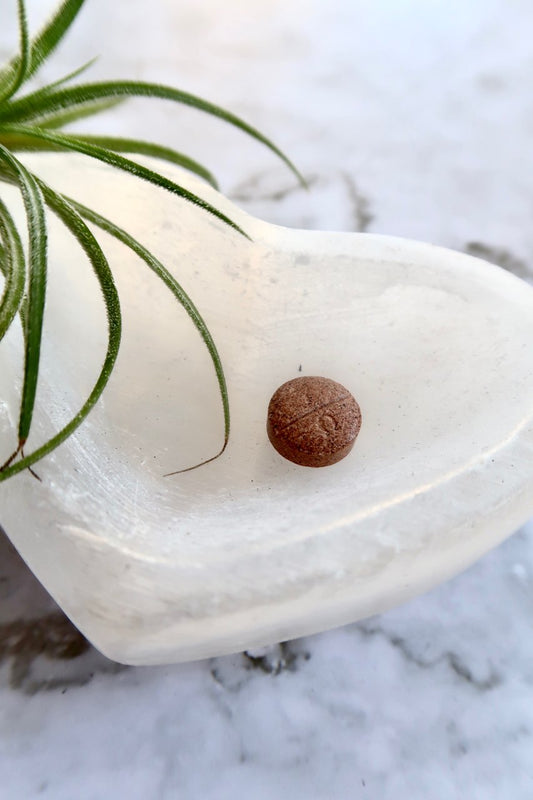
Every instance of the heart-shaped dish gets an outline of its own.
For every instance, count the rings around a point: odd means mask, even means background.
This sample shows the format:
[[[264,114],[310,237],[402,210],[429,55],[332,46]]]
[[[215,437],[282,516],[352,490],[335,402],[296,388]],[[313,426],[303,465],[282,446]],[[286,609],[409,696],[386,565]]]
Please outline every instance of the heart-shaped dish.
[[[533,288],[507,272],[475,258],[430,245],[385,236],[289,230],[257,220],[187,174],[169,168],[169,174],[223,210],[251,236],[250,242],[203,212],[161,190],[78,157],[32,155],[31,167],[60,189],[99,209],[146,244],[172,271],[200,308],[219,349],[227,377],[233,426],[227,451],[218,459],[192,472],[163,478],[167,472],[190,466],[218,452],[223,434],[221,403],[211,359],[192,323],[161,283],[130,252],[104,235],[98,234],[114,270],[123,303],[124,339],[116,370],[102,399],[75,435],[37,466],[42,484],[26,472],[0,484],[0,523],[32,569],[84,634],[110,658],[139,665],[207,657],[306,634],[376,613],[429,588],[469,565],[533,514]],[[79,409],[97,374],[106,343],[105,315],[96,283],[75,242],[52,223],[49,292],[35,429],[27,449],[52,435]],[[299,375],[323,375],[345,384],[361,405],[364,423],[351,455],[324,470],[299,467],[281,458],[269,444],[265,427],[268,401],[279,384]],[[8,455],[15,441],[22,352],[21,333],[13,330],[0,347],[0,456]],[[12,208],[20,214],[13,192],[5,194]]]

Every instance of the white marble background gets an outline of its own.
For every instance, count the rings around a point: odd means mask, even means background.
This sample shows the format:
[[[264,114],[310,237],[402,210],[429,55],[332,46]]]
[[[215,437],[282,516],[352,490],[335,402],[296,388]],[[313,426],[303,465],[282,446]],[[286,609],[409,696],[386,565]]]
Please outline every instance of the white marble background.
[[[294,798],[325,800],[530,800],[533,795],[533,526],[532,522],[461,576],[396,610],[352,626],[259,652],[173,667],[123,669],[92,650],[61,615],[0,533],[0,796],[9,800],[43,797],[58,800],[202,800]],[[136,101],[84,129],[157,138],[205,161],[220,178],[223,190],[254,214],[285,225],[399,234],[478,253],[529,279],[533,278],[533,7],[529,0],[253,0],[130,0],[120,3],[89,0],[71,36],[43,77],[56,77],[101,52],[93,77],[129,77],[173,83],[231,108],[269,135],[294,158],[311,181],[311,193],[301,191],[267,151],[219,123],[157,101]],[[7,56],[12,38],[14,0],[1,0],[0,56]],[[36,25],[53,6],[52,0],[29,0]]]

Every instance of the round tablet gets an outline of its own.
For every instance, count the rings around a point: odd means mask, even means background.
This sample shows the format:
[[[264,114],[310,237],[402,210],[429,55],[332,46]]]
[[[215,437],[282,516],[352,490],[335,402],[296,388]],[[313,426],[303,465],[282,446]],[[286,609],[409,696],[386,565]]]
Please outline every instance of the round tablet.
[[[267,432],[271,443],[280,454],[290,461],[302,466],[319,467],[332,465],[346,456],[352,448],[361,426],[361,410],[355,399],[345,387],[335,381],[321,377],[298,377],[280,386],[271,398],[268,409]]]

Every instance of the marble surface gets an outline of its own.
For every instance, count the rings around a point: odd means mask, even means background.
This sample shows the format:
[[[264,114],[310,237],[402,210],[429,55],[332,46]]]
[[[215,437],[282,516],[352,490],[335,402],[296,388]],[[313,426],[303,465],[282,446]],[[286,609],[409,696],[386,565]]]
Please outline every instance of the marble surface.
[[[286,797],[445,800],[452,798],[529,800],[533,793],[533,526],[532,522],[462,575],[396,610],[352,626],[256,652],[165,668],[126,668],[109,661],[92,649],[57,609],[7,542],[0,536],[0,768],[3,798],[175,798]],[[417,238],[481,255],[529,279],[533,279],[533,169],[530,29],[533,24],[533,8],[524,0],[475,0],[451,2],[332,0],[328,3],[218,0],[151,3],[132,0],[126,5],[89,0],[68,43],[45,75],[52,78],[101,51],[94,77],[130,76],[176,83],[233,109],[272,137],[295,158],[311,183],[311,192],[303,193],[265,150],[223,126],[167,104],[135,101],[87,129],[149,137],[153,128],[161,141],[183,148],[215,169],[224,191],[247,210],[270,221],[301,227],[375,231]],[[30,5],[36,22],[53,6],[48,0],[33,0]],[[10,22],[2,23],[0,56],[8,53]]]

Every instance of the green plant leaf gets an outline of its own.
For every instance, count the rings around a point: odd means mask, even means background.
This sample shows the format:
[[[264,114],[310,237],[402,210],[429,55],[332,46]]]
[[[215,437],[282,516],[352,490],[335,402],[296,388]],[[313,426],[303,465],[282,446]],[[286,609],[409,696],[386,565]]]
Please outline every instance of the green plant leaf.
[[[64,37],[66,33],[76,18],[83,5],[86,0],[64,0],[55,13],[33,41],[31,49],[31,60],[28,78],[31,77],[52,53]]]
[[[110,151],[95,144],[86,143],[76,137],[29,126],[6,126],[1,129],[2,135],[7,134],[23,135],[30,139],[51,143],[63,149],[78,152],[106,163],[125,171],[156,185],[200,207],[249,239],[245,232],[232,220],[209,203],[188,190],[156,172],[116,153]]]
[[[182,306],[194,324],[204,342],[211,357],[217,378],[222,402],[224,418],[224,442],[222,448],[217,455],[205,461],[201,465],[213,460],[222,454],[226,447],[230,432],[230,413],[227,386],[221,360],[214,341],[203,318],[191,299],[180,284],[163,264],[146,248],[131,235],[103,216],[68,197],[68,202],[86,219],[99,227],[129,248],[141,258],[146,264],[163,282]]]
[[[282,151],[261,133],[235,115],[214,104],[186,92],[159,84],[131,81],[110,81],[76,86],[50,93],[40,90],[8,104],[0,112],[0,120],[6,122],[22,122],[51,113],[96,100],[114,97],[149,97],[169,100],[192,107],[223,120],[244,132],[267,147],[285,163],[301,183],[305,187],[306,181],[295,166]]]
[[[5,278],[4,292],[0,301],[0,341],[2,340],[21,305],[25,289],[26,269],[25,258],[22,243],[15,224],[11,215],[2,200],[0,198],[0,236],[4,244],[0,252],[0,268]]]
[[[83,422],[100,397],[113,370],[120,346],[122,322],[119,297],[107,259],[97,241],[80,216],[65,199],[41,181],[38,181],[47,203],[76,238],[88,257],[99,282],[105,304],[108,324],[108,346],[102,367],[97,380],[87,399],[76,415],[53,437],[40,447],[20,460],[0,471],[0,482],[30,467],[62,444]]]
[[[45,25],[36,37],[32,40],[30,48],[28,68],[26,72],[26,78],[33,76],[37,70],[51,54],[65,35],[79,12],[85,0],[65,0]],[[17,67],[18,57],[14,58],[0,73],[0,85],[6,74]]]
[[[40,127],[54,129],[59,128],[72,123],[115,108],[124,102],[124,98],[118,98],[107,100],[97,101],[84,105],[78,106],[44,117],[37,121]]]
[[[29,243],[28,261],[29,271],[28,308],[23,386],[19,420],[18,445],[19,449],[24,445],[30,430],[35,400],[39,367],[46,288],[47,258],[47,225],[42,194],[34,177],[6,148],[0,145],[0,158],[13,172],[19,185],[25,208],[27,218]]]
[[[18,310],[19,315],[21,322],[23,335],[26,336],[26,332],[27,306],[27,298],[28,297],[24,296]],[[8,271],[8,266],[6,262],[6,255],[5,250],[0,243],[0,270],[6,279]]]
[[[99,57],[97,56],[90,59],[82,65],[61,78],[45,86],[44,90],[50,92],[75,79],[92,67]]]
[[[122,153],[130,153],[152,157],[172,163],[197,175],[210,184],[213,188],[218,189],[218,184],[212,173],[196,161],[174,149],[149,142],[121,137],[69,134],[74,138],[89,144],[94,144],[112,151]]]
[[[140,154],[164,160],[186,169],[202,178],[214,188],[218,188],[216,180],[212,174],[204,167],[194,160],[170,148],[147,142],[127,138],[73,134],[68,134],[71,139],[90,144],[94,144],[115,152]],[[22,134],[12,134],[4,132],[0,129],[0,142],[13,151],[33,151],[37,150],[52,151],[65,150],[64,146],[60,146],[49,142],[37,142],[34,137],[27,137]]]
[[[118,98],[90,103],[86,106],[76,107],[69,111],[61,112],[39,120],[39,125],[50,127],[57,127],[87,117],[105,110],[113,108],[125,101],[123,98]],[[80,67],[57,80],[45,86],[40,91],[44,93],[49,93],[77,77],[87,70],[96,62],[98,57],[94,57]]]
[[[18,0],[18,8],[20,39],[20,53],[8,67],[5,71],[0,72],[0,105],[15,94],[28,76],[30,61],[30,45],[26,12],[25,4],[24,0]]]

